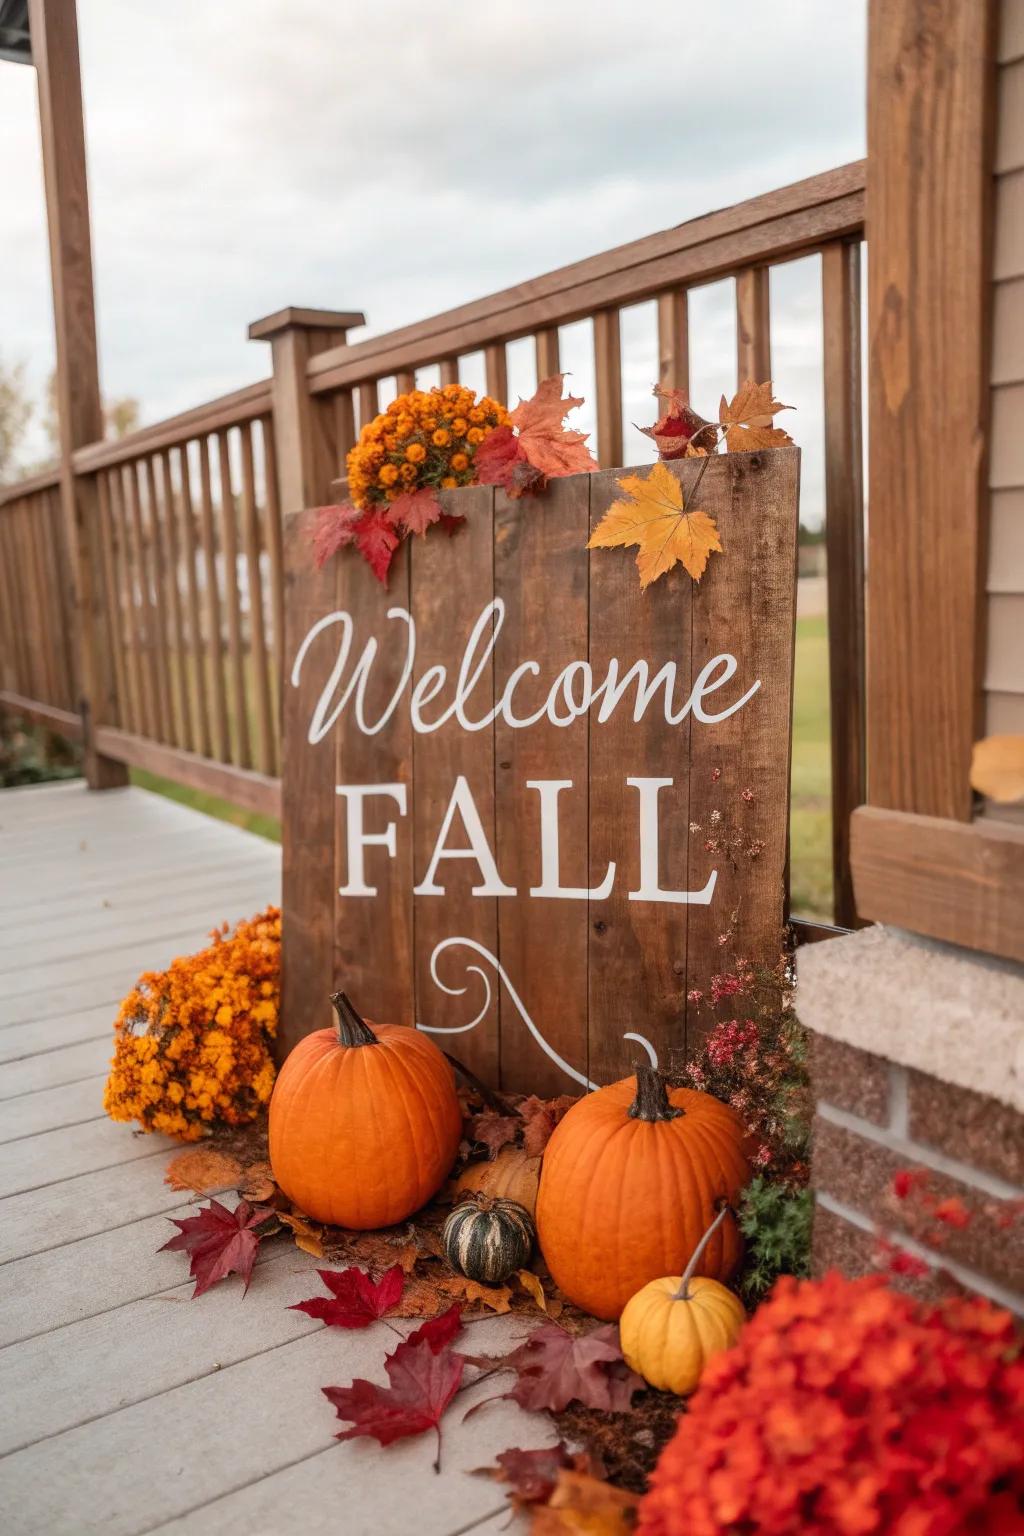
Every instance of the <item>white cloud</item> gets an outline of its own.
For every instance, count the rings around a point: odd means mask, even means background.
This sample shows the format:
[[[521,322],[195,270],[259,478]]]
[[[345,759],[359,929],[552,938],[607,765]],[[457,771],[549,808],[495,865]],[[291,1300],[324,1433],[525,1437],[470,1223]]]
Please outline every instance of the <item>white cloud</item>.
[[[599,0],[587,8],[524,0],[511,7],[450,0],[441,8],[397,0],[382,6],[325,0],[177,0],[173,6],[127,0],[79,0],[102,371],[106,393],[138,395],[150,420],[266,373],[267,349],[244,339],[248,321],[288,303],[364,309],[374,331],[388,328],[860,155],[864,144],[864,7],[789,0],[784,5],[670,6],[663,0]],[[38,387],[53,364],[48,276],[32,70],[0,63],[0,132],[5,147],[0,334],[5,355],[27,357]],[[782,278],[773,289],[776,377],[783,397],[801,392],[801,421],[814,428],[816,299]],[[731,370],[728,309],[711,295],[694,301],[705,352],[694,357],[694,383],[718,386]],[[628,321],[624,363],[629,412],[650,351],[641,314]]]

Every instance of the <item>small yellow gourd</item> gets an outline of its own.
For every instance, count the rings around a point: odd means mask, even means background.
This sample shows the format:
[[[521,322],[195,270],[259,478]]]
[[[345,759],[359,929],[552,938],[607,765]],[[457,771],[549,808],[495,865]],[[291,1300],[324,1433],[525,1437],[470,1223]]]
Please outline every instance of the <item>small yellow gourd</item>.
[[[741,1301],[720,1282],[693,1273],[709,1240],[727,1215],[728,1207],[723,1207],[694,1250],[683,1275],[656,1279],[648,1283],[629,1300],[620,1318],[620,1343],[626,1362],[653,1387],[683,1396],[694,1392],[708,1359],[734,1345],[746,1318]]]

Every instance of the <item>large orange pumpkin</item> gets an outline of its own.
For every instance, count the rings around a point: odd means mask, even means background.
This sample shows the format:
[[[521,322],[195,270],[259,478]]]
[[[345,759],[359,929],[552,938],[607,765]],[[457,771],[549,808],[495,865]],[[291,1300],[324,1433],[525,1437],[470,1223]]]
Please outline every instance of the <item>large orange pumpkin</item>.
[[[299,1042],[284,1063],[274,1086],[269,1115],[269,1150],[274,1176],[283,1191],[305,1214],[321,1222],[363,1231],[405,1220],[436,1193],[453,1166],[463,1127],[452,1071],[442,1052],[426,1035],[409,1027],[387,1024],[370,1026],[359,1016],[344,992],[332,997],[337,1015],[337,1028],[316,1031]]]
[[[708,1094],[681,1088],[668,1090],[654,1067],[638,1066],[637,1075],[591,1093],[570,1109],[554,1132],[544,1154],[536,1212],[539,1243],[555,1283],[572,1302],[601,1319],[617,1320],[627,1301],[652,1279],[682,1272],[723,1199],[733,1204],[750,1177],[740,1119],[729,1107]],[[696,1273],[726,1281],[743,1254],[741,1239],[731,1214],[711,1239]]]

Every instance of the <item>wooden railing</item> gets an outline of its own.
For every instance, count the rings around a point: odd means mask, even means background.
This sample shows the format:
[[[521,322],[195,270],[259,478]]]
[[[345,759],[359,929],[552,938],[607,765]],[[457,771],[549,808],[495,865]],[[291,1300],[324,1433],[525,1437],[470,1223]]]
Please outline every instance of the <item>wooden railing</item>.
[[[647,237],[407,327],[352,344],[339,340],[362,316],[287,309],[250,327],[250,336],[273,344],[273,378],[126,437],[78,449],[71,460],[79,514],[85,509],[101,659],[101,698],[90,701],[90,732],[99,755],[181,780],[263,811],[277,812],[281,754],[278,695],[284,594],[280,515],[326,498],[362,423],[378,412],[382,379],[410,389],[419,370],[436,367],[441,383],[456,381],[470,354],[480,354],[488,393],[508,397],[507,343],[532,337],[538,379],[559,369],[560,327],[582,320],[591,324],[596,395],[596,451],[603,467],[623,462],[623,395],[619,310],[652,299],[660,382],[686,389],[690,374],[687,293],[722,278],[735,279],[737,380],[770,376],[769,270],[774,264],[820,254],[823,303],[826,488],[836,920],[854,921],[847,843],[850,812],[864,800],[863,523],[860,374],[860,246],[864,230],[864,164],[859,162]],[[0,548],[21,602],[3,628],[3,702],[76,713],[69,649],[56,618],[64,588],[52,507],[57,478],[0,492]],[[27,527],[54,553],[30,586]],[[37,653],[49,628],[45,662]]]
[[[58,471],[52,471],[0,492],[0,705],[19,712],[74,738],[81,736],[76,660],[69,622],[71,607],[71,579],[61,513]]]

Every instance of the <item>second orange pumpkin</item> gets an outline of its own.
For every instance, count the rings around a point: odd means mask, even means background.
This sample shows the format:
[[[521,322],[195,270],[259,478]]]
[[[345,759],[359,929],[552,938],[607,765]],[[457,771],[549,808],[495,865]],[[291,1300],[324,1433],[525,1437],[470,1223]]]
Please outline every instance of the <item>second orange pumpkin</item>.
[[[733,1205],[751,1174],[743,1149],[744,1131],[737,1114],[711,1095],[682,1088],[667,1089],[655,1069],[644,1064],[636,1075],[591,1093],[570,1109],[551,1137],[544,1155],[537,1206],[537,1232],[542,1252],[556,1284],[574,1304],[602,1319],[616,1320],[629,1299],[653,1278],[682,1272],[723,1199]],[[725,1282],[739,1263],[743,1244],[731,1214],[716,1232],[702,1258],[698,1272]]]
[[[390,1226],[409,1217],[437,1192],[453,1165],[461,1136],[462,1120],[450,1065],[436,1045],[421,1032],[396,1024],[367,1025],[343,993],[332,998],[338,1015],[337,1028],[316,1031],[300,1041],[287,1058],[275,1083],[269,1115],[269,1150],[274,1176],[283,1191],[305,1214],[320,1222],[361,1230]]]

